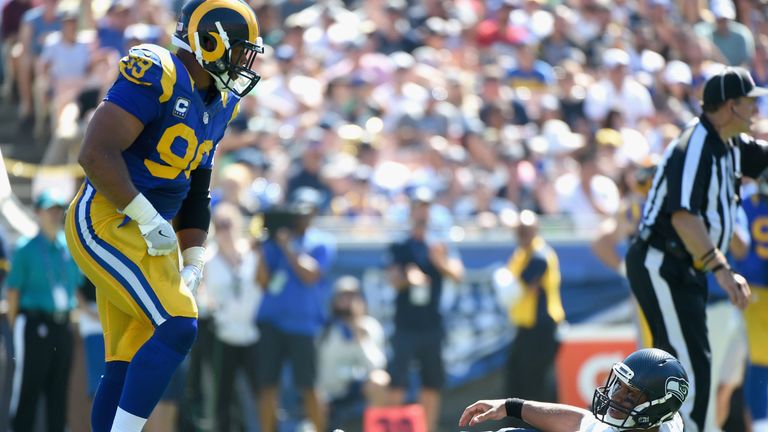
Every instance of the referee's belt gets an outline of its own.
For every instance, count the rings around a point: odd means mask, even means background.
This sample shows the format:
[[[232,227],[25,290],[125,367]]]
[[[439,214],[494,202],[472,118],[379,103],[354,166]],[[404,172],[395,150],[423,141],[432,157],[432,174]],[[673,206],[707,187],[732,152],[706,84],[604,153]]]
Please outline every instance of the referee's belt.
[[[26,316],[29,319],[36,320],[59,325],[67,324],[69,321],[69,311],[56,312],[52,312],[40,310],[26,309],[20,309],[19,314]]]
[[[692,258],[681,241],[674,239],[667,239],[655,233],[651,233],[644,241],[649,245],[661,251],[669,254],[677,258],[688,262],[692,262]]]

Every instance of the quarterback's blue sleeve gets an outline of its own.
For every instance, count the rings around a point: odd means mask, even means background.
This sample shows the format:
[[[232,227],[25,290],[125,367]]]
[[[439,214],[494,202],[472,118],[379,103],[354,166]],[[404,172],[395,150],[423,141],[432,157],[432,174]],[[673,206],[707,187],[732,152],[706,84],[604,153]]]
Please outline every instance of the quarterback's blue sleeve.
[[[543,276],[546,271],[547,267],[547,262],[545,257],[539,254],[534,254],[530,259],[527,265],[521,274],[521,278],[525,283],[529,284],[537,281]]]

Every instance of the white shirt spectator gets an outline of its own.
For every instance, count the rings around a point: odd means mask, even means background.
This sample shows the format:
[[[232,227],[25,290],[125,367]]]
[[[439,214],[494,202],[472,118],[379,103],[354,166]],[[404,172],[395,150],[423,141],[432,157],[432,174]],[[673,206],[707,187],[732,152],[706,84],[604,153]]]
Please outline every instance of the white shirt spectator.
[[[76,79],[84,79],[87,75],[91,56],[89,44],[79,41],[72,43],[68,43],[61,39],[61,33],[55,33],[50,35],[47,39],[40,58],[41,62],[50,66],[49,71],[49,75],[53,82]]]
[[[622,113],[627,126],[635,127],[640,119],[654,115],[655,111],[649,90],[632,78],[626,77],[619,92],[609,80],[602,80],[594,84],[589,89],[584,104],[584,110],[586,115],[590,120],[600,122],[606,117],[610,110],[615,109]]]
[[[246,241],[238,245],[241,252],[241,258],[239,266],[235,268],[221,255],[214,249],[213,254],[205,266],[204,277],[205,287],[214,305],[213,313],[216,337],[229,345],[244,346],[255,343],[259,337],[258,330],[254,323],[254,317],[262,297],[262,290],[255,284],[255,274],[259,258],[255,252],[250,249]]]
[[[366,316],[360,319],[360,325],[365,335],[358,340],[351,334],[351,330],[345,330],[340,323],[331,325],[323,337],[319,347],[319,357],[318,380],[319,388],[332,400],[344,396],[353,381],[366,381],[369,373],[374,370],[386,368],[386,357],[384,349],[385,339],[383,329],[378,321],[374,317]]]
[[[620,204],[620,194],[616,185],[610,178],[599,174],[592,176],[589,189],[592,196],[592,200],[586,195],[582,187],[580,177],[575,174],[569,173],[561,176],[555,181],[555,188],[561,212],[570,215],[576,230],[582,232],[591,232],[601,223],[603,216],[593,207],[592,202],[607,214],[613,214],[617,212]]]

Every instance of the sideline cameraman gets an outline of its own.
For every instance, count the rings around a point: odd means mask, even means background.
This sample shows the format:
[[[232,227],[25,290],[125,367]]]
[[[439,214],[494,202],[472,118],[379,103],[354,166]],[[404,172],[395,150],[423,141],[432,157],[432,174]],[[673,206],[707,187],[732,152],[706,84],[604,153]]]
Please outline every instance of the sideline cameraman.
[[[327,277],[335,256],[335,243],[329,235],[310,227],[313,216],[322,199],[320,192],[310,188],[298,188],[288,208],[272,214],[265,214],[265,228],[275,227],[262,247],[262,256],[256,274],[257,283],[265,289],[263,300],[257,316],[257,321],[261,337],[258,353],[259,365],[259,381],[262,386],[259,395],[261,430],[265,432],[277,431],[278,394],[280,371],[284,362],[290,359],[295,384],[301,391],[306,416],[314,425],[317,431],[325,431],[325,419],[315,386],[317,377],[315,340],[326,322],[326,306],[330,293],[330,285]],[[274,220],[274,214],[279,214],[282,220]]]

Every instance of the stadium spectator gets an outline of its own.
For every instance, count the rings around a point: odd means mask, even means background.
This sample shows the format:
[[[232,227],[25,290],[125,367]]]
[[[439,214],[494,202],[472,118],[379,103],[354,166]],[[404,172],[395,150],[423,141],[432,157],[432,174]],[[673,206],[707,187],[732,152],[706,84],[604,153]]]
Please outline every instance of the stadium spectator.
[[[46,401],[46,421],[49,431],[66,431],[67,393],[73,349],[72,330],[70,326],[70,314],[76,304],[75,291],[82,281],[82,276],[68,250],[62,232],[66,199],[51,190],[44,190],[35,200],[36,214],[40,229],[38,234],[30,239],[22,239],[17,246],[11,261],[11,270],[7,279],[8,317],[14,332],[14,344],[17,361],[14,374],[14,389],[11,405],[13,416],[12,426],[14,431],[32,431],[39,420],[37,408],[42,395]]]
[[[3,372],[0,376],[0,429],[7,430],[10,428],[9,410],[12,391],[14,367],[13,346],[14,343],[9,321],[7,318],[7,310],[3,310],[0,314],[0,368]],[[0,288],[0,298],[4,299],[6,297],[5,286],[5,282],[10,266],[10,262],[8,258],[8,246],[6,238],[7,234],[3,231],[0,237]]]
[[[613,215],[618,211],[620,202],[619,191],[614,181],[600,172],[596,149],[584,148],[577,152],[575,159],[580,164],[577,173],[566,172],[555,180],[555,188],[561,214],[568,214],[577,231],[587,232],[600,224],[605,218]]]
[[[61,30],[61,21],[59,16],[58,7],[59,0],[44,0],[42,4],[27,11],[23,15],[19,38],[21,45],[21,52],[18,65],[17,83],[19,95],[19,106],[20,128],[26,128],[45,119],[38,118],[47,110],[45,106],[36,106],[34,93],[35,83],[35,64],[42,51],[46,37],[50,34]]]
[[[288,212],[293,215],[289,219],[279,223],[283,224],[263,243],[255,280],[265,292],[256,318],[260,335],[260,345],[258,350],[259,380],[260,387],[259,396],[261,430],[265,432],[277,432],[277,418],[281,370],[287,360],[291,362],[295,386],[300,390],[303,399],[304,413],[318,431],[325,430],[326,421],[317,389],[317,355],[315,341],[326,321],[326,308],[330,295],[328,273],[335,257],[335,245],[328,235],[311,226],[313,217],[322,200],[319,191],[306,188],[295,191]],[[265,228],[271,229],[265,218]]]
[[[429,189],[419,188],[414,191],[410,201],[410,231],[406,239],[389,246],[391,264],[388,270],[391,284],[397,291],[394,322],[395,329],[391,339],[393,355],[388,369],[391,379],[389,402],[398,405],[404,403],[409,380],[410,364],[417,361],[422,379],[419,400],[426,414],[428,431],[436,431],[438,415],[440,410],[440,391],[446,378],[442,356],[443,326],[439,305],[445,279],[460,281],[465,269],[461,261],[442,240],[430,238],[430,208],[435,196]]]
[[[609,48],[602,54],[602,65],[605,71],[605,77],[591,86],[588,90],[584,105],[584,111],[589,120],[601,125],[609,112],[614,109],[622,113],[628,127],[636,127],[641,121],[650,119],[655,113],[649,90],[637,81],[630,73],[630,55],[625,51],[618,48]]]
[[[509,316],[516,329],[516,334],[510,349],[506,369],[506,389],[522,398],[548,402],[557,402],[557,385],[555,375],[555,360],[560,344],[557,334],[557,328],[565,319],[560,292],[560,267],[557,255],[539,234],[539,223],[537,215],[530,210],[523,210],[520,214],[516,228],[517,246],[507,265],[511,273],[518,281],[522,289],[522,296],[510,307]]]
[[[642,349],[631,354],[621,362],[614,364],[604,386],[598,387],[594,392],[593,403],[590,411],[570,405],[542,402],[515,398],[477,401],[464,410],[458,422],[459,426],[473,426],[489,420],[498,420],[508,417],[519,419],[540,430],[548,432],[597,431],[618,431],[681,432],[685,429],[678,411],[688,395],[689,385],[687,373],[679,361],[667,352],[657,349]]]
[[[331,302],[331,318],[323,331],[319,340],[318,357],[318,387],[328,402],[329,425],[338,426],[353,413],[353,417],[359,417],[360,402],[369,407],[382,406],[386,404],[386,390],[389,383],[389,376],[386,371],[385,336],[381,324],[374,318],[368,315],[359,280],[353,276],[346,275],[339,278],[334,284],[334,293]]]
[[[55,132],[57,128],[62,129],[67,125],[61,124],[61,117],[66,106],[75,101],[85,88],[91,67],[92,59],[91,46],[78,37],[78,16],[76,11],[67,11],[60,14],[61,30],[48,36],[43,46],[42,52],[37,60],[35,76],[41,94],[39,98],[40,102],[52,108],[46,115],[51,121],[51,128]],[[64,159],[50,162],[62,163],[68,161]]]
[[[21,23],[23,15],[32,7],[32,2],[28,0],[10,0],[5,2],[0,13],[0,37],[1,49],[0,54],[3,60],[2,66],[3,70],[2,79],[3,77],[2,92],[0,94],[5,101],[9,102],[13,100],[14,88],[19,72],[20,46],[18,46],[19,40]]]
[[[235,385],[236,379],[242,372],[247,377],[251,390],[255,393],[258,388],[257,376],[259,368],[256,351],[259,334],[253,319],[262,296],[262,289],[256,285],[255,274],[259,259],[247,238],[242,235],[245,231],[243,216],[238,208],[228,203],[223,203],[214,207],[212,221],[214,233],[210,256],[207,260],[204,278],[205,288],[212,303],[216,343],[214,350],[216,385],[216,419],[217,431],[230,432],[233,428],[238,431],[241,426],[236,414],[242,404],[234,403],[238,401]]]
[[[755,53],[755,43],[754,38],[749,28],[736,20],[736,11],[732,0],[711,0],[711,12],[715,22],[701,22],[694,27],[695,31],[703,37],[713,42],[720,52],[728,60],[728,65],[748,67],[752,64]]]

